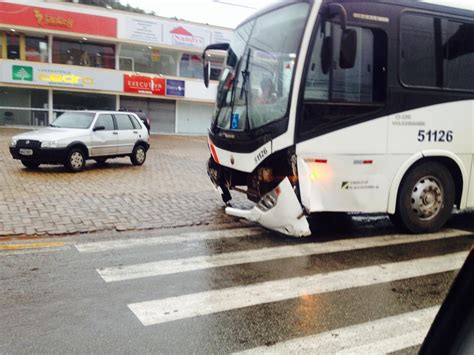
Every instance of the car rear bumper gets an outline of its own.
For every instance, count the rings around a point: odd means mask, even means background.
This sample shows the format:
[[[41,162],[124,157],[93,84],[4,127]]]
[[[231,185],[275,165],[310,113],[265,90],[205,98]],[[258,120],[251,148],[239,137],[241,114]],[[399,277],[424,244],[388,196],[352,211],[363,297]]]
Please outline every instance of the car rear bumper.
[[[13,158],[14,159],[30,161],[34,161],[43,164],[63,164],[66,158],[67,152],[67,148],[32,148],[20,147],[10,147],[10,153]],[[25,153],[29,153],[33,153],[29,155],[25,155]]]

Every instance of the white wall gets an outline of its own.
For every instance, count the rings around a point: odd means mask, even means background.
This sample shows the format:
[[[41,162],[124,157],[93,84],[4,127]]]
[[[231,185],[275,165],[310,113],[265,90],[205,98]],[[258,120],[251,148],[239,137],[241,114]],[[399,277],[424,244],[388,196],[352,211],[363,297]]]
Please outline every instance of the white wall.
[[[178,101],[176,105],[177,132],[184,134],[207,134],[207,130],[209,129],[215,106],[212,104],[206,104]]]

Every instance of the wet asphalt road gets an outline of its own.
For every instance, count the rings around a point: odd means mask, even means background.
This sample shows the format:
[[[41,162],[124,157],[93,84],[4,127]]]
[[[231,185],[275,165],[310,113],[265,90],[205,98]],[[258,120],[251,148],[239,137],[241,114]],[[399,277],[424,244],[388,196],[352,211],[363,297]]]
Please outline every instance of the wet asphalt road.
[[[321,216],[314,221],[316,233],[308,239],[291,239],[243,224],[243,229],[230,229],[209,233],[203,228],[156,232],[83,235],[43,240],[3,240],[0,245],[0,313],[0,353],[207,353],[237,352],[260,347],[272,352],[286,352],[280,345],[292,339],[298,341],[303,337],[328,334],[342,344],[344,331],[371,322],[390,320],[394,317],[440,305],[456,274],[456,266],[438,270],[442,263],[435,261],[427,263],[428,272],[417,276],[419,262],[431,257],[447,258],[460,252],[467,252],[474,241],[474,216],[473,212],[454,215],[445,230],[434,235],[416,237],[398,234],[385,216]],[[418,351],[417,341],[390,348],[398,353],[412,353]],[[38,250],[7,250],[5,246],[36,243]],[[395,278],[377,281],[378,274],[393,268]],[[365,328],[361,328],[362,336],[370,332]],[[403,274],[414,269],[415,274]]]

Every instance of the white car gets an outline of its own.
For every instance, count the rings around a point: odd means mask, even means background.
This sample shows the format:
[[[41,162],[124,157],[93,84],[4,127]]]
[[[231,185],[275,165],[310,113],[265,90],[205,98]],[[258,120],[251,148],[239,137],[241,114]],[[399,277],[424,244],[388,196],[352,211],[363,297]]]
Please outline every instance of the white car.
[[[86,160],[93,159],[102,164],[109,158],[129,156],[133,165],[142,165],[146,159],[146,154],[149,148],[149,134],[147,129],[140,119],[134,113],[126,112],[102,111],[95,112],[89,111],[78,111],[76,112],[67,112],[58,117],[49,127],[30,132],[20,134],[13,137],[10,143],[10,153],[14,159],[19,159],[28,168],[36,168],[41,164],[64,164],[66,168],[73,172],[79,172],[84,168]]]

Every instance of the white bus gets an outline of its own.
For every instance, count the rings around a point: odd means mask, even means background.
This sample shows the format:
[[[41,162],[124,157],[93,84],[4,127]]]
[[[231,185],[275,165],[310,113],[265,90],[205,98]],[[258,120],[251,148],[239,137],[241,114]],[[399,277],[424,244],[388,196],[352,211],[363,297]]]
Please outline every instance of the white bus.
[[[227,65],[220,78],[215,114],[210,127],[208,140],[211,156],[208,165],[208,173],[214,185],[220,189],[224,202],[229,203],[232,191],[244,192],[257,205],[246,211],[227,206],[226,213],[257,222],[267,228],[292,236],[310,235],[307,217],[316,212],[388,213],[394,221],[414,233],[433,232],[443,227],[454,207],[460,209],[474,207],[474,11],[414,1],[396,0],[356,1],[291,0],[279,3],[252,16],[237,28],[231,43],[210,45],[203,53],[205,82],[208,86],[209,60],[215,50],[227,50]]]

